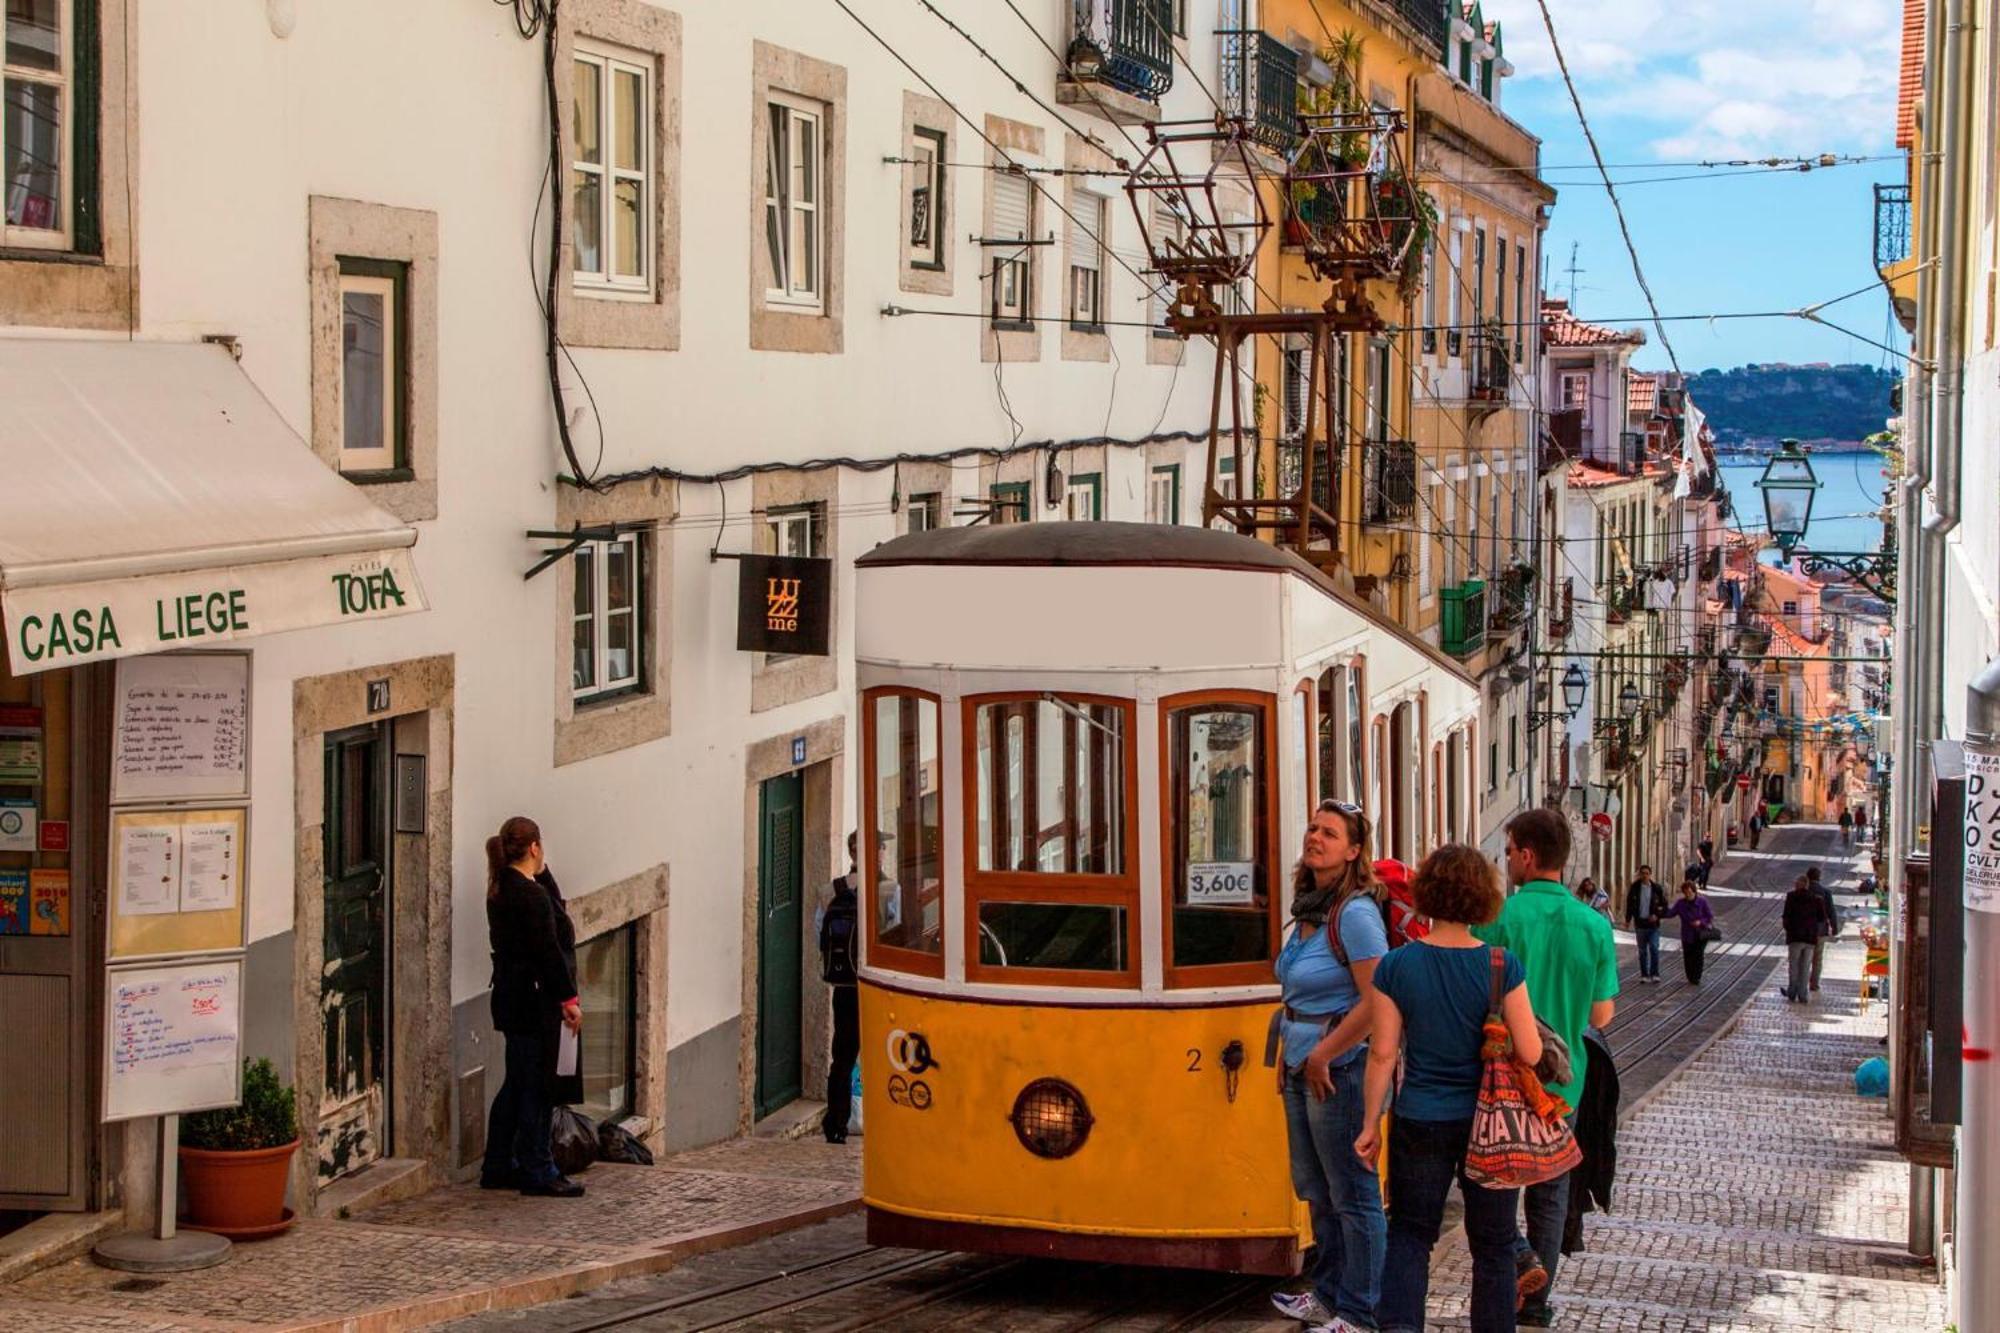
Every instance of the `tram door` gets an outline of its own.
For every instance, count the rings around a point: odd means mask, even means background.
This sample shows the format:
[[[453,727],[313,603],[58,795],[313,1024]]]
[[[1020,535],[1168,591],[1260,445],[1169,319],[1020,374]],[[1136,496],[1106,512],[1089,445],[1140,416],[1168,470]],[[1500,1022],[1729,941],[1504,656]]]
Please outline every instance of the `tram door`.
[[[387,1082],[389,891],[387,776],[390,747],[387,723],[336,732],[326,738],[324,757],[324,855],[323,993],[325,1077],[319,1133],[319,1175],[331,1179],[357,1170],[389,1152]]]
[[[758,890],[759,894],[758,1041],[755,1092],[756,1114],[761,1117],[796,1099],[802,1091],[802,1028],[800,984],[803,961],[804,775],[795,773],[764,781],[760,787]]]

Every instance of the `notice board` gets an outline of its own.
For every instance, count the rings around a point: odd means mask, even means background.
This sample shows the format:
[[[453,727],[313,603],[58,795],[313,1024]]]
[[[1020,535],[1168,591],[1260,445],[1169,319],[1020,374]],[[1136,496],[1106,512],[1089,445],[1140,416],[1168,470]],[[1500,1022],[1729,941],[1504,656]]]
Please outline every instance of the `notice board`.
[[[201,653],[128,658],[119,661],[115,702],[111,800],[113,804],[243,799],[248,798],[249,656],[241,653]]]
[[[244,876],[247,863],[247,810],[239,807],[112,811],[109,872],[107,956],[115,961],[244,948]]]
[[[235,1104],[241,1100],[240,1071],[242,959],[237,956],[106,970],[105,1121],[196,1111]]]

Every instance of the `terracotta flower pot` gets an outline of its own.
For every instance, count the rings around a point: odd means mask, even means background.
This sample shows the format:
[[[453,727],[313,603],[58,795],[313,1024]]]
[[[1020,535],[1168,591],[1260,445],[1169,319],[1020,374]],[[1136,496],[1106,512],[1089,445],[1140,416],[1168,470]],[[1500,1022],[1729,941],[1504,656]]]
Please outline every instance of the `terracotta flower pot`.
[[[188,1226],[228,1235],[274,1234],[289,1225],[290,1218],[284,1206],[290,1160],[300,1144],[298,1139],[276,1148],[242,1151],[220,1151],[183,1147],[178,1148],[180,1170],[188,1201]]]

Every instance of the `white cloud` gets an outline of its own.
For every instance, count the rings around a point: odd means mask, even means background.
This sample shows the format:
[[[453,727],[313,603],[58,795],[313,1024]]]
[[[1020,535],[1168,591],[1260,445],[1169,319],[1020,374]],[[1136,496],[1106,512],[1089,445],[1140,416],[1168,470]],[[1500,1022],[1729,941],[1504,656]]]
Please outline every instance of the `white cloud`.
[[[1616,123],[1617,138],[1646,145],[1662,160],[1881,150],[1891,138],[1900,37],[1900,7],[1888,0],[1818,0],[1781,4],[1766,0],[1687,0],[1670,6],[1659,0],[1548,0],[1570,71],[1593,122]],[[1503,23],[1508,56],[1524,84],[1558,76],[1537,0],[1483,0],[1485,14]]]

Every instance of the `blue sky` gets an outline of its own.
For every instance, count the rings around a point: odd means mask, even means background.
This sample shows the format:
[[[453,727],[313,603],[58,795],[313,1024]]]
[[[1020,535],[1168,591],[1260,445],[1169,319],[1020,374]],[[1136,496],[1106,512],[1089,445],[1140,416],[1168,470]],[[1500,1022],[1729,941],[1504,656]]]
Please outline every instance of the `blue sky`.
[[[1766,157],[1891,154],[1902,5],[1889,0],[1548,0],[1565,54],[1613,179],[1689,175],[1701,170],[1659,164]],[[1873,182],[1904,179],[1899,159],[1799,172],[1726,175],[1727,167],[1686,181],[1633,185],[1618,192],[1662,314],[1791,309],[1836,297],[1872,282]],[[1578,246],[1577,308],[1583,317],[1627,324],[1646,310],[1602,186],[1588,167],[1591,159],[1552,56],[1536,0],[1483,0],[1485,16],[1502,22],[1506,56],[1518,70],[1503,92],[1503,109],[1542,138],[1545,175],[1560,191],[1547,239],[1549,293],[1567,295],[1571,244]],[[1797,319],[1668,324],[1667,332],[1684,371],[1770,361],[1883,363],[1883,352]],[[1826,311],[1827,317],[1877,341],[1888,340],[1887,298],[1877,289]],[[1668,359],[1651,330],[1635,365],[1664,369]]]

